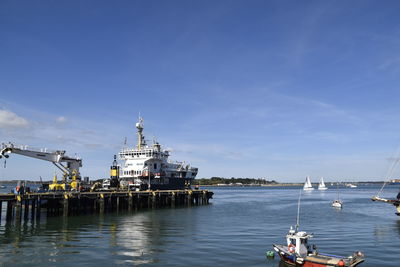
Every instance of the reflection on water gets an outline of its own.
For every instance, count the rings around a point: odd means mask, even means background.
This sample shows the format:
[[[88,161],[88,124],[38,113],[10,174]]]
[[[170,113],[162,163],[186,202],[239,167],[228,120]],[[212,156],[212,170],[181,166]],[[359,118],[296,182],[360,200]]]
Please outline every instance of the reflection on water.
[[[139,214],[132,219],[134,220],[121,220],[119,224],[113,224],[111,228],[111,247],[122,247],[123,249],[116,251],[116,255],[125,256],[127,259],[123,261],[119,261],[118,263],[130,262],[136,264],[148,263],[152,262],[151,254],[153,253],[150,247],[150,238],[159,236],[159,228],[154,227],[154,224],[150,220],[148,212],[143,214]]]
[[[2,248],[1,254],[2,258],[12,263],[28,263],[37,260],[39,261],[58,262],[59,257],[69,255],[86,253],[81,250],[88,250],[100,246],[106,250],[110,250],[112,255],[116,256],[115,263],[126,263],[141,264],[155,261],[151,256],[154,252],[150,239],[158,239],[164,228],[162,224],[166,221],[154,219],[152,212],[144,212],[133,215],[126,214],[118,216],[114,215],[48,218],[36,221],[14,222],[9,222],[3,221],[0,227],[0,241]],[[34,246],[33,250],[42,248],[38,255],[35,253],[29,253],[30,246]],[[28,254],[29,258],[21,258],[17,259],[12,256],[20,254]]]
[[[400,235],[400,220],[399,218],[396,222],[395,229],[397,229],[398,234]]]

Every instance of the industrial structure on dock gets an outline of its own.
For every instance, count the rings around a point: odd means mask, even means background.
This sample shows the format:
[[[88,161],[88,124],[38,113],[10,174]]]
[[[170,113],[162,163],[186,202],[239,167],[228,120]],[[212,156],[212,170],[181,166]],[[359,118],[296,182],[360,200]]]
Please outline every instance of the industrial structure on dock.
[[[121,164],[118,164],[116,156],[114,156],[114,160],[110,171],[110,178],[105,179],[91,188],[93,190],[113,190],[117,189],[138,191],[149,190],[182,190],[190,187],[198,172],[198,168],[192,167],[184,162],[173,162],[168,159],[170,155],[168,150],[163,150],[158,142],[154,141],[152,145],[147,145],[143,132],[143,119],[139,116],[139,120],[136,124],[138,144],[132,148],[124,148],[118,153]],[[82,182],[80,171],[80,167],[82,167],[82,159],[75,157],[70,157],[66,155],[64,150],[58,150],[52,151],[45,149],[34,149],[27,146],[22,146],[11,143],[3,143],[0,148],[0,158],[4,157],[8,158],[11,153],[47,161],[51,162],[63,172],[62,183],[58,183],[56,175],[49,187],[50,190],[79,190],[86,186],[86,189],[90,187],[87,179]]]

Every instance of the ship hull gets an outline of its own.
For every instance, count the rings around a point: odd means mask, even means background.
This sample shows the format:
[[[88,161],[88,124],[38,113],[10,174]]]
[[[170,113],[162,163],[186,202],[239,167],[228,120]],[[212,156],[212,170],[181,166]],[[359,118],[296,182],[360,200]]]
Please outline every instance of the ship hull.
[[[190,186],[191,179],[178,178],[164,178],[164,182],[167,179],[168,179],[168,183],[155,183],[157,179],[153,179],[152,184],[151,182],[150,189],[153,190],[182,190],[188,187],[188,181]]]

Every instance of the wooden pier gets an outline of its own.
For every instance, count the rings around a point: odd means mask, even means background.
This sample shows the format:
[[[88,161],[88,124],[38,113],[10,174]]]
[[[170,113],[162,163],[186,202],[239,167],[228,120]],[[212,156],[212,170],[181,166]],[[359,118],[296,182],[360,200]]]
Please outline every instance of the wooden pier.
[[[38,219],[45,212],[47,216],[71,216],[83,214],[101,213],[105,213],[121,211],[136,211],[142,209],[151,209],[182,206],[203,205],[209,204],[209,199],[212,198],[213,192],[206,190],[166,190],[164,191],[129,191],[85,192],[57,192],[35,193],[27,193],[22,195],[8,194],[0,194],[0,221],[2,216],[6,216],[7,221],[14,220],[18,220]]]

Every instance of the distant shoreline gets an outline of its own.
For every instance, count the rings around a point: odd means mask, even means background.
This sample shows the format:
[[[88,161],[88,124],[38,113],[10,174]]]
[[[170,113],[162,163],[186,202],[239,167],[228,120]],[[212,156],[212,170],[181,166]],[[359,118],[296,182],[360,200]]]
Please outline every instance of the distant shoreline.
[[[305,184],[303,183],[284,183],[274,182],[276,183],[256,184],[192,184],[192,186],[215,187],[274,187],[295,186],[302,186]],[[0,184],[15,184],[19,182],[20,181],[25,181],[28,183],[52,183],[52,180],[35,181],[31,180],[21,179],[16,179],[14,180],[0,180]],[[383,181],[367,181],[353,182],[343,181],[338,183],[340,184],[338,185],[353,184],[358,185],[377,184],[381,184],[385,182]],[[326,182],[326,184],[332,186],[331,183],[334,183],[335,186],[337,182]],[[313,187],[318,187],[318,183],[312,183]],[[400,184],[400,183],[392,183],[388,182],[388,184]],[[92,182],[98,180],[91,180]]]
[[[273,184],[264,184],[260,185],[256,184],[244,184],[240,185],[234,184],[224,184],[226,185],[220,184],[216,184],[200,185],[196,185],[194,186],[211,187],[283,187],[298,186],[302,186],[305,184],[303,183],[277,183]],[[364,182],[342,182],[338,184],[342,185],[349,184],[349,183],[357,185],[381,184],[385,183],[383,182],[385,181],[374,181],[368,182],[362,181]],[[332,186],[336,185],[336,181],[333,185],[329,185],[332,183],[330,182],[325,183],[330,186]],[[313,183],[312,185],[316,188],[318,187],[318,183]],[[391,184],[393,183],[389,183],[387,184]]]

